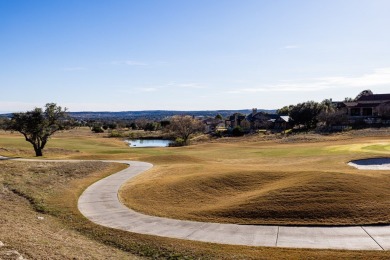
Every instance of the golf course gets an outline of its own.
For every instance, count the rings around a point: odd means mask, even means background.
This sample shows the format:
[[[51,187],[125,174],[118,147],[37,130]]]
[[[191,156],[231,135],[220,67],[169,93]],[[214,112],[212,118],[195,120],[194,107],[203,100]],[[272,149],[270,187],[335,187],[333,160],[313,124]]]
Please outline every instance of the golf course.
[[[152,163],[154,167],[130,180],[121,187],[119,194],[120,200],[128,207],[143,214],[174,219],[218,223],[295,226],[344,226],[390,224],[390,172],[377,170],[359,170],[348,165],[351,160],[390,157],[390,139],[388,130],[362,130],[330,135],[304,134],[272,138],[261,135],[200,141],[185,147],[153,148],[130,148],[122,139],[108,138],[103,134],[91,134],[89,129],[79,128],[55,134],[46,147],[43,159],[70,159],[81,160],[76,162],[21,162],[10,160],[1,160],[0,195],[5,204],[1,209],[2,217],[1,234],[10,234],[1,242],[30,258],[41,258],[54,255],[69,258],[88,254],[81,249],[87,244],[95,258],[105,258],[104,254],[120,258],[133,258],[142,257],[183,259],[202,258],[234,258],[243,259],[272,257],[285,258],[386,258],[390,256],[388,251],[354,251],[297,249],[239,246],[214,244],[137,234],[104,227],[94,224],[82,216],[77,207],[78,198],[89,185],[102,178],[125,168],[125,165],[90,161],[95,160],[132,160]],[[0,132],[0,156],[34,158],[34,154],[29,144],[17,133]],[[46,245],[36,248],[37,241],[42,244]]]

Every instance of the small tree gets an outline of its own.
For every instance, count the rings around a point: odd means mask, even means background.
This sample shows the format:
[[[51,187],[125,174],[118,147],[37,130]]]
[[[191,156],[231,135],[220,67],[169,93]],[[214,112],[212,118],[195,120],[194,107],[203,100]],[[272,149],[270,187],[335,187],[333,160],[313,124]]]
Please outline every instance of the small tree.
[[[36,156],[41,156],[43,155],[42,151],[44,148],[51,135],[60,130],[69,129],[73,127],[72,121],[66,112],[67,108],[63,109],[54,103],[47,103],[44,111],[40,108],[35,108],[34,110],[21,113],[14,113],[11,119],[5,127],[6,130],[19,132],[24,136],[26,141],[30,142],[33,146]]]
[[[191,116],[173,116],[170,121],[170,123],[166,128],[175,135],[176,138],[182,138],[184,144],[188,145],[188,142],[191,135],[204,130],[204,126],[202,122],[199,120],[195,119]]]
[[[167,127],[170,123],[170,121],[168,120],[163,120],[159,122],[161,123],[160,124],[162,128],[163,128]]]
[[[348,123],[347,116],[345,109],[341,108],[338,109],[332,102],[332,101],[328,99],[325,99],[319,104],[320,108],[320,112],[317,116],[317,120],[325,125],[325,128],[327,128],[334,125],[344,125]]]
[[[161,127],[160,123],[156,122],[149,122],[145,125],[144,130],[145,131],[156,131],[160,129],[161,129]]]
[[[348,118],[345,109],[340,109],[338,110],[331,110],[326,112],[325,110],[321,111],[317,117],[318,121],[323,122],[326,128],[336,125],[344,125],[348,124]]]
[[[92,126],[91,131],[94,133],[104,133],[104,129],[102,125],[100,123],[96,123]]]
[[[242,127],[240,126],[235,126],[237,127],[233,128],[232,133],[232,135],[237,137],[238,136],[242,136],[244,135],[244,131]]]
[[[9,119],[5,118],[0,117],[0,129],[5,129],[7,124],[8,120]]]
[[[280,115],[288,115],[290,110],[291,110],[293,106],[291,105],[289,106],[285,106],[277,110],[277,114]]]
[[[315,128],[317,123],[317,116],[319,113],[321,109],[320,105],[316,102],[312,101],[308,101],[306,102],[297,104],[297,105],[289,107],[289,115],[295,123],[295,124],[299,125],[304,124],[307,130],[308,129]]]

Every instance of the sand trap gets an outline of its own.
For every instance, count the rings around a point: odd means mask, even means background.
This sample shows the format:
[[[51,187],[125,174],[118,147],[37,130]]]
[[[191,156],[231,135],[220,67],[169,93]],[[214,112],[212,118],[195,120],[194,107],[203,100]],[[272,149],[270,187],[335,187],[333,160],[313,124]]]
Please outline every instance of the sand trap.
[[[390,158],[372,158],[370,159],[365,159],[352,161],[347,164],[361,170],[390,170]]]

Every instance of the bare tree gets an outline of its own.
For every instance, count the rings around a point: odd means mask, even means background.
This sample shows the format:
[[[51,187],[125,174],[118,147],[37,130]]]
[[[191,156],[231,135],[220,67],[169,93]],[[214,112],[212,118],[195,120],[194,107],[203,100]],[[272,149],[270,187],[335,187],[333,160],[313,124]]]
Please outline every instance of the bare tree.
[[[196,119],[191,116],[173,116],[170,121],[170,123],[167,127],[168,131],[169,131],[174,134],[176,138],[182,138],[185,145],[187,145],[190,137],[191,135],[204,130],[204,126],[202,122],[201,121]]]

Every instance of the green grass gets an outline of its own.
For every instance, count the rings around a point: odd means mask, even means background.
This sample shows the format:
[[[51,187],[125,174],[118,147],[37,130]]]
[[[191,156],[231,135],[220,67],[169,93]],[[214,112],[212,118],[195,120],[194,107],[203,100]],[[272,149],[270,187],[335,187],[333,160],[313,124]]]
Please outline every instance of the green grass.
[[[366,146],[361,149],[365,150],[370,151],[385,152],[390,153],[390,145],[386,144],[379,144],[375,145],[372,145]]]

